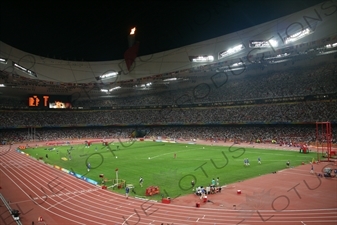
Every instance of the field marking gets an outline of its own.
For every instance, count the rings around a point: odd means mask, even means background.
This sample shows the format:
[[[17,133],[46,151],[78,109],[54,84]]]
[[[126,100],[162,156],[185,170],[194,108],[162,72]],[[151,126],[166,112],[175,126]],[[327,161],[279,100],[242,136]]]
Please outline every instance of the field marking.
[[[42,166],[43,165],[39,165],[35,166],[33,162],[20,161],[20,162],[16,160],[8,160],[8,161],[0,163],[0,165],[4,167],[5,168],[20,168],[31,167],[33,166],[34,168],[38,168]]]
[[[91,203],[96,200],[96,197],[98,192],[94,192],[91,194],[88,193],[86,197],[85,193],[84,191],[84,195],[78,195],[74,198],[67,204],[63,204],[58,206],[50,204],[50,201],[43,201],[47,204],[44,208],[51,206],[65,213],[61,214],[65,215],[69,214],[70,216],[69,210],[64,211],[63,209],[71,209],[77,212],[70,214],[78,217],[77,221],[87,220],[85,221],[89,222],[84,224],[104,224],[96,221],[99,219],[106,221],[112,221],[105,218],[99,217],[94,214],[90,215],[96,219],[92,221],[89,217],[83,216],[77,216],[79,213],[87,210],[83,203],[87,198],[88,196],[95,200],[92,200]],[[26,180],[25,185],[30,190],[33,192],[33,197],[40,195],[43,195],[43,193],[37,194],[28,187],[27,183],[32,184],[32,187],[38,188],[38,181],[45,181],[41,177],[35,174],[33,169],[28,169],[26,171],[31,172],[24,176],[21,175],[17,177],[23,177],[23,180]],[[72,177],[64,172],[66,178],[68,177],[69,179],[65,179],[64,182],[69,182],[70,184],[66,186],[72,187],[73,191],[84,190],[95,188],[100,189],[99,187],[91,185],[91,183],[89,188],[88,186],[89,184],[81,180],[77,179],[77,184],[73,184],[74,180],[69,177]],[[84,188],[79,188],[79,183],[86,184],[88,185],[80,185]],[[48,211],[51,212],[56,211],[49,207]],[[112,215],[113,220],[117,220],[117,216]],[[52,174],[46,173],[47,176],[53,178]],[[57,202],[57,199],[49,199],[52,201]],[[68,204],[73,205],[77,207],[70,207]],[[95,208],[100,210],[101,206],[100,206]],[[73,209],[78,207],[82,210]],[[24,160],[31,160],[33,159],[27,158]],[[48,173],[49,168],[45,167]],[[29,178],[34,180],[30,181],[29,182]],[[53,192],[56,193],[62,193],[60,192]],[[83,221],[81,224],[84,225]],[[89,212],[85,214],[90,214]],[[38,203],[36,204],[43,205]],[[64,193],[68,191],[64,191]],[[58,172],[61,173],[63,172]],[[32,197],[31,198],[33,201]]]
[[[171,152],[158,155],[156,155],[152,157],[150,157],[151,159],[156,158],[167,155],[177,153],[185,152],[195,150],[197,149],[193,148],[191,150],[191,148],[187,150],[177,151]]]
[[[93,192],[101,189],[95,188],[94,189],[90,189],[78,191],[69,192],[57,194],[47,195],[36,197],[32,198],[35,200],[43,199],[46,198],[50,198],[66,196],[71,195],[81,194],[91,192]]]

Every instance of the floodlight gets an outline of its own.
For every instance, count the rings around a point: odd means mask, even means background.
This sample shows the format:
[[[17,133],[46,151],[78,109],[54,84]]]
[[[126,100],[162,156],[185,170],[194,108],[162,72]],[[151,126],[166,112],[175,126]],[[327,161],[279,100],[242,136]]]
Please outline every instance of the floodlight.
[[[1,58],[0,59],[0,63],[5,64],[7,64],[7,59]]]
[[[207,55],[203,56],[189,56],[190,61],[195,62],[212,62],[214,61],[214,57],[211,55]]]
[[[278,42],[274,39],[272,39],[268,41],[271,46],[273,47],[277,47],[278,46]]]
[[[249,47],[252,48],[265,48],[276,47],[278,46],[278,42],[276,40],[272,39],[266,41],[264,40],[253,40],[249,42]]]
[[[324,47],[329,48],[333,48],[337,47],[337,43],[332,43],[334,44],[328,44]]]
[[[168,78],[166,79],[162,80],[164,81],[174,81],[178,79],[176,78]]]
[[[219,51],[218,58],[218,59],[222,59],[223,58],[234,54],[237,53],[242,50],[246,48],[245,47],[243,44],[240,44],[235,46],[231,48],[230,48],[227,50],[220,52]]]
[[[285,42],[286,44],[297,41],[298,40],[303,38],[308,35],[312,33],[312,31],[308,28],[305,29],[300,31],[286,38]]]
[[[15,68],[29,75],[30,76],[37,77],[37,74],[34,72],[14,62],[13,63],[14,68]]]
[[[243,62],[237,62],[239,63],[235,63],[230,66],[235,67],[243,65]]]
[[[111,88],[109,91],[109,92],[122,88],[120,86],[116,86],[118,87]]]
[[[118,72],[109,72],[111,73],[104,74],[99,76],[99,78],[104,79],[111,78],[109,77],[114,77],[118,75]]]

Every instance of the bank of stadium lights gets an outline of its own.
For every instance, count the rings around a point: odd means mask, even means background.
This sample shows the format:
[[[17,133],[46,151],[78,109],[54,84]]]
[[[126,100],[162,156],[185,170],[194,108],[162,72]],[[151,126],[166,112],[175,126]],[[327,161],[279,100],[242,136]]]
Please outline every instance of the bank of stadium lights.
[[[337,43],[332,43],[334,44],[329,44],[325,46],[327,49],[328,47],[328,49],[337,47]]]
[[[290,53],[282,53],[284,54],[279,54],[276,56],[277,58],[286,57],[290,55]]]
[[[134,87],[138,88],[139,87],[143,88],[147,88],[151,86],[152,84],[152,82],[149,82],[149,83],[138,85],[134,85]]]
[[[266,41],[260,40],[253,40],[249,42],[249,47],[252,48],[267,48],[276,47],[278,46],[278,42],[276,41],[277,40],[271,39]]]
[[[110,89],[109,88],[109,92],[113,92],[112,91],[122,88],[119,86],[115,87],[114,87]]]
[[[290,44],[288,43],[294,42],[305,37],[306,36],[307,36],[313,32],[308,28],[305,29],[300,31],[290,36],[285,39],[285,44]]]
[[[141,87],[149,88],[148,87],[152,86],[152,82],[148,82],[150,83],[142,84]]]
[[[101,92],[108,93],[121,88],[122,87],[118,86],[110,89],[101,89]]]
[[[202,56],[190,57],[190,60],[193,62],[198,62],[196,63],[205,62],[212,62],[214,61],[214,57],[212,55],[208,55],[206,56]]]
[[[337,52],[336,46],[337,48],[337,43],[331,43],[333,44],[328,44],[321,47],[317,48],[314,50],[312,51],[316,51],[315,50],[319,53],[316,55],[322,55],[333,54]]]
[[[245,50],[245,46],[243,44],[239,44],[224,51],[219,52],[218,57],[218,59],[222,59],[223,58],[237,53],[243,50],[244,48]]]
[[[0,58],[0,63],[5,64],[7,64],[7,59],[3,58]]]
[[[110,72],[99,76],[100,81],[101,80],[105,79],[109,79],[115,77],[120,73],[117,72]]]
[[[0,88],[3,87],[5,87],[5,84],[0,84]]]
[[[230,66],[234,67],[242,66],[244,64],[241,62],[237,62],[239,63],[235,63]]]
[[[25,73],[30,76],[35,77],[37,77],[37,74],[34,72],[14,62],[13,61],[13,66],[14,68],[19,70]]]
[[[273,47],[277,47],[278,46],[278,42],[276,40],[272,39],[267,42]],[[269,45],[269,47],[270,47],[270,46]]]
[[[178,79],[176,78],[168,78],[163,80],[164,82],[169,81],[176,81]]]

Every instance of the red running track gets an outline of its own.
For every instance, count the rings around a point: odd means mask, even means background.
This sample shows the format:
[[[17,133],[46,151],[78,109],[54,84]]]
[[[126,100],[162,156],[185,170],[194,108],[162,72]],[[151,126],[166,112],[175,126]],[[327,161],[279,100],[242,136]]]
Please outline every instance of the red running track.
[[[12,208],[20,209],[22,224],[32,224],[32,220],[36,222],[38,216],[42,216],[47,225],[60,224],[69,225],[82,224],[133,225],[137,224],[158,225],[162,224],[189,225],[257,224],[305,224],[309,225],[320,224],[328,225],[337,224],[337,208],[274,211],[276,210],[261,210],[257,213],[256,209],[236,210],[225,208],[197,208],[193,205],[187,206],[150,202],[132,198],[127,199],[123,196],[100,188],[51,167],[23,154],[11,150],[5,154],[0,155],[0,180],[1,192],[9,201]]]

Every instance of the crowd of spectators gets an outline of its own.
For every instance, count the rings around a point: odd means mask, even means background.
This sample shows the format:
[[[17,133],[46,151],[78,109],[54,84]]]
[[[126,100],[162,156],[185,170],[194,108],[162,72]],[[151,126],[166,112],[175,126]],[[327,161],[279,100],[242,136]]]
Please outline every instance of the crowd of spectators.
[[[187,83],[181,83],[151,94],[131,95],[127,97],[93,101],[83,100],[75,101],[73,106],[84,106],[100,107],[113,106],[176,105],[180,107],[158,107],[154,109],[147,109],[71,110],[11,110],[10,107],[27,106],[25,100],[14,98],[0,98],[0,126],[0,140],[23,142],[32,140],[37,141],[45,141],[71,139],[102,138],[129,138],[133,130],[145,128],[149,130],[149,138],[163,137],[179,140],[207,140],[248,142],[277,140],[279,142],[288,143],[311,142],[315,140],[315,121],[330,121],[333,125],[337,123],[337,99],[333,98],[291,102],[221,106],[197,107],[186,106],[187,104],[210,103],[258,99],[273,99],[291,97],[321,95],[328,95],[336,92],[337,88],[336,64],[326,64],[314,68],[288,71],[263,73],[250,76],[230,76],[224,86],[215,84],[224,80],[209,77],[192,80]],[[332,141],[336,143],[336,136],[334,132]]]
[[[136,92],[137,94],[122,98],[114,98],[107,100],[91,100],[85,99],[74,103],[74,106],[110,107],[123,105],[127,106],[160,105],[176,105],[208,103],[232,101],[275,98],[280,98],[298,96],[303,96],[336,93],[337,87],[337,75],[336,77],[337,68],[336,64],[320,65],[314,68],[304,69],[296,69],[280,72],[273,72],[248,75],[232,76],[228,76],[228,81],[226,76],[217,76],[211,75],[191,78],[188,82],[176,83],[168,86],[159,93],[157,89],[153,94],[149,91]],[[144,95],[148,92],[152,94]]]
[[[323,65],[308,69],[296,69],[280,72],[271,72],[252,75],[230,76],[224,85],[216,85],[217,81],[222,84],[224,78],[204,77],[196,77],[186,82],[170,85],[165,89],[151,94],[131,95],[126,98],[114,98],[110,100],[80,100],[74,102],[74,106],[85,106],[99,107],[114,106],[177,105],[181,107],[158,107],[154,109],[120,109],[98,110],[13,110],[9,108],[18,106],[27,107],[26,102],[21,99],[0,98],[0,126],[0,139],[21,142],[33,139],[42,141],[49,140],[95,138],[128,138],[133,130],[138,128],[115,128],[122,126],[145,127],[151,127],[151,135],[182,139],[200,139],[204,140],[214,138],[221,141],[232,140],[251,142],[257,139],[266,140],[275,139],[286,142],[309,142],[315,139],[314,126],[270,126],[266,124],[312,124],[318,121],[331,121],[333,125],[337,123],[337,99],[331,98],[317,100],[291,102],[202,107],[183,107],[187,104],[210,103],[258,99],[270,99],[292,97],[335,94],[337,89],[336,63]],[[32,136],[30,128],[35,128]],[[186,125],[178,127],[172,125]],[[233,126],[240,123],[242,126]],[[257,124],[250,127],[249,124]]]
[[[1,97],[0,95],[0,109],[20,108],[27,108],[28,102],[21,99],[17,97]]]
[[[315,101],[311,102],[303,102],[283,104],[272,104],[241,106],[214,107],[200,108],[174,108],[131,110],[93,110],[47,111],[38,111],[12,110],[14,111],[4,110],[0,112],[0,126],[2,129],[7,128],[30,127],[50,127],[99,126],[136,125],[174,125],[205,124],[248,124],[255,123],[259,124],[280,123],[311,123],[317,121],[326,121],[337,122],[337,106],[336,101]]]
[[[25,129],[10,129],[0,131],[1,141],[6,140],[7,143],[12,142],[19,143],[29,141],[51,141],[89,139],[129,139],[134,131],[140,129],[146,129],[145,137],[152,139],[167,139],[179,141],[193,141],[204,140],[220,142],[242,142],[251,143],[257,142],[265,143],[263,142],[271,143],[272,139],[279,143],[284,143],[289,144],[314,142],[316,139],[316,127],[313,123],[312,125],[238,125],[216,126],[167,126],[145,127],[107,127],[75,128],[47,128]],[[337,143],[336,132],[333,135],[333,143]]]
[[[72,103],[73,107],[102,107],[125,106],[165,105],[177,105],[224,102],[233,101],[261,99],[266,99],[315,95],[320,95],[336,93],[337,87],[337,78],[336,74],[337,68],[337,63],[331,63],[313,67],[303,68],[292,68],[285,71],[281,71],[258,73],[245,73],[238,76],[230,75],[202,75],[188,76],[189,80],[184,82],[177,82],[170,84],[143,91],[130,90],[128,97],[117,97],[106,99],[91,98],[89,93],[79,99],[73,99]],[[0,98],[0,108],[19,107],[27,107],[27,100],[17,99]]]

